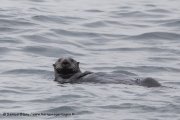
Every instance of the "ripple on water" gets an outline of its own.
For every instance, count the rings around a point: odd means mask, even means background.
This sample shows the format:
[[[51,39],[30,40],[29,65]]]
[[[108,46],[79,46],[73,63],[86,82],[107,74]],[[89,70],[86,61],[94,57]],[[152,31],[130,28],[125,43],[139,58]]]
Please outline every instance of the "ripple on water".
[[[52,72],[45,70],[35,69],[31,69],[27,68],[29,69],[18,69],[6,71],[1,74],[16,74],[14,75],[19,74],[39,74],[37,75],[42,74],[46,74],[44,75],[49,74],[53,73]]]
[[[97,28],[100,27],[106,27],[107,25],[105,22],[101,21],[94,21],[96,22],[92,22],[83,24],[84,26],[89,27]]]
[[[24,93],[18,90],[17,90],[13,89],[15,90],[5,89],[1,89],[0,92],[4,94],[11,94],[9,93],[17,94],[21,94]]]
[[[149,12],[158,13],[163,13],[167,14],[168,12],[168,14],[171,13],[172,13],[172,12],[166,9],[155,8],[155,9],[146,10]]]
[[[153,18],[162,17],[163,18],[167,16],[165,15],[159,14],[155,14],[139,11],[132,11],[128,12],[130,11],[126,12],[113,11],[112,13],[112,17],[117,18],[123,17],[130,18],[144,18],[142,19],[149,18]]]
[[[180,69],[171,67],[167,67],[155,66],[141,66],[127,67],[122,66],[120,67],[115,67],[116,70],[123,69],[123,70],[132,71],[133,70],[138,71],[142,73],[147,73],[162,72],[173,72],[171,73],[176,72],[176,73],[180,72]],[[96,69],[98,69],[97,67]]]
[[[45,0],[30,0],[28,1],[37,2],[45,2]]]
[[[120,51],[124,52],[122,51],[128,52],[126,51],[130,52],[128,51],[132,52],[136,52],[140,51],[138,52],[142,51],[153,52],[157,52],[158,51],[160,53],[170,53],[179,54],[180,52],[179,50],[167,48],[152,47],[139,47],[135,48],[131,47],[123,47],[125,48],[120,47],[118,48],[114,47],[114,48],[98,49],[100,48],[96,49],[92,48],[94,49],[89,48],[91,49],[88,48],[87,50],[96,51],[118,51],[116,52]]]
[[[28,21],[24,21],[15,19],[16,20],[4,19],[0,19],[0,24],[1,26],[5,26],[18,27],[22,26],[25,27],[30,26],[30,27],[34,25],[36,25],[36,24]]]
[[[59,35],[65,36],[80,37],[90,38],[88,37],[92,38],[97,37],[97,38],[101,36],[100,33],[90,32],[76,31],[69,30],[57,29],[51,29],[51,31],[53,31]]]
[[[73,52],[68,50],[62,49],[64,48],[51,47],[45,46],[47,47],[43,46],[45,47],[39,46],[27,46],[23,48],[22,48],[24,52],[30,52],[28,53],[38,54],[44,56],[51,57],[55,57],[59,58],[57,57],[61,56],[74,55],[79,56],[84,55],[76,52]]]
[[[52,40],[44,35],[23,35],[22,37],[34,42],[41,43],[52,43]]]
[[[65,20],[62,18],[58,16],[51,16],[39,15],[35,15],[37,16],[33,16],[32,19],[35,20],[42,22],[51,22],[56,23],[67,24],[68,23],[67,20]]]
[[[63,16],[49,15],[36,15],[32,17],[32,19],[40,22],[46,22],[47,24],[47,22],[59,24],[70,24],[75,22],[79,22],[81,20],[85,20],[83,18],[75,17]]]
[[[0,34],[5,33],[10,33],[20,31],[20,29],[18,29],[7,27],[0,27],[0,31],[1,33]]]
[[[137,35],[132,36],[130,37],[126,37],[129,39],[140,39],[147,40],[151,39],[166,40],[179,40],[180,36],[180,34],[176,33],[164,32],[146,32],[148,33],[144,33]]]
[[[46,43],[50,44],[48,43],[53,43],[61,45],[71,45],[81,48],[85,47],[84,46],[77,42],[72,40],[67,40],[61,37],[62,38],[57,38],[57,36],[52,33],[44,33],[42,34],[27,35],[23,35],[22,37],[33,42],[38,43]]]
[[[18,102],[14,100],[2,99],[1,101],[0,99],[0,103],[6,103],[4,104],[9,103],[13,103]]]
[[[79,108],[75,106],[64,106],[66,105],[62,106],[60,106],[56,105],[58,106],[47,110],[42,111],[45,113],[47,112],[48,113],[76,113],[76,112]]]
[[[178,19],[176,20],[172,20],[161,24],[161,25],[171,27],[180,27],[180,20]]]
[[[99,13],[104,12],[104,11],[96,9],[88,9],[90,10],[85,10],[86,12]]]
[[[5,53],[10,51],[10,49],[6,47],[0,47],[0,51],[1,55]]]
[[[179,59],[178,58],[174,58],[164,57],[149,57],[148,59],[153,61],[160,62],[168,62],[175,61],[179,61]]]
[[[9,37],[4,37],[0,38],[0,43],[10,43],[15,44],[22,43],[22,41],[18,40],[20,39]]]

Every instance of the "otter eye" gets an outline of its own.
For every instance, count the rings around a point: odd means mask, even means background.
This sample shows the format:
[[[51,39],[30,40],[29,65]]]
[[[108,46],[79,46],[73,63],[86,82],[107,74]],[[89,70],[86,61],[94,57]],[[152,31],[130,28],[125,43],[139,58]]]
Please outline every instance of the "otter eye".
[[[71,57],[70,60],[71,61],[73,62],[74,61]]]

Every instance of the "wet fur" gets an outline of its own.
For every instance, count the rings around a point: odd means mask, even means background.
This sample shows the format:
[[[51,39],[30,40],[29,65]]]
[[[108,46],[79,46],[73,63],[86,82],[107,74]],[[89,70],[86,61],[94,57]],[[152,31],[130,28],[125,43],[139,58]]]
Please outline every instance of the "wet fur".
[[[133,78],[129,78],[128,76],[122,77],[124,76],[120,74],[119,76],[112,76],[114,77],[107,75],[109,74],[102,75],[104,76],[97,74],[99,73],[93,73],[88,71],[84,72],[81,72],[79,65],[79,62],[71,58],[60,58],[53,64],[55,77],[55,81],[56,81],[62,84],[67,83],[80,83],[85,82],[102,83],[109,83],[126,84],[135,84],[148,87],[157,87],[161,86],[159,82],[152,78],[139,79]]]

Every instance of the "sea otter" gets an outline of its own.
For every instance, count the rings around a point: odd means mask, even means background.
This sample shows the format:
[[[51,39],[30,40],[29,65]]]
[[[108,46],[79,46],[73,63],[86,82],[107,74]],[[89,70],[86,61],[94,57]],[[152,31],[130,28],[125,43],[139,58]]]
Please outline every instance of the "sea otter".
[[[53,64],[55,76],[55,81],[62,84],[67,83],[81,83],[85,82],[98,83],[109,83],[124,84],[137,85],[149,87],[158,87],[162,85],[159,82],[152,78],[146,78],[142,79],[138,78],[134,78],[123,74],[115,74],[99,73],[95,73],[87,71],[83,72],[82,73],[79,66],[79,62],[69,57],[63,57],[65,58],[60,58]]]

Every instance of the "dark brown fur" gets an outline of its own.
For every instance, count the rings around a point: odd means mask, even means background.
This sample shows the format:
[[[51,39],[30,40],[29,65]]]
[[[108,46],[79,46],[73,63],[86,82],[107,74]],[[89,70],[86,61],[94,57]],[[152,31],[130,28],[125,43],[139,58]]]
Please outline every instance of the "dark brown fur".
[[[69,58],[60,58],[52,65],[54,66],[55,80],[56,81],[62,84],[65,83],[80,83],[84,82],[103,83],[108,83],[125,84],[135,84],[148,87],[156,87],[161,86],[159,82],[152,78],[148,78],[142,79],[131,78],[131,77],[120,74],[119,73],[117,77],[116,75],[105,74],[101,75],[103,74],[94,73],[86,71],[87,72],[81,72],[80,68],[79,67],[79,62],[73,59],[68,57]]]

